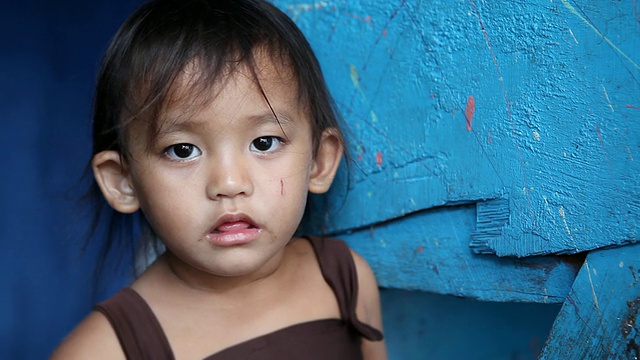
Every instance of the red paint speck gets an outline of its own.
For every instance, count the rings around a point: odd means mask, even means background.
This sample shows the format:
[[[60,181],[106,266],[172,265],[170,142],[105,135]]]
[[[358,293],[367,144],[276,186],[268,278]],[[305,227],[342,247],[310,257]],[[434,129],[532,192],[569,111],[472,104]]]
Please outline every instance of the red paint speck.
[[[467,132],[472,130],[472,126],[473,118],[475,111],[475,100],[473,96],[472,95],[468,97],[468,99],[465,111],[466,125]]]
[[[354,19],[368,23],[371,23],[373,17],[369,16],[364,17],[364,18],[354,14],[347,13],[346,15]]]
[[[376,154],[376,164],[379,166],[381,166],[383,161],[383,156],[382,152],[378,151]]]
[[[430,98],[435,98],[435,94],[430,94]]]
[[[638,107],[628,104],[626,104],[626,108],[637,110],[640,110],[640,107]]]
[[[418,253],[422,254],[423,252],[423,247],[424,246],[420,245],[417,250],[418,252]]]
[[[382,35],[385,35],[386,37],[387,33],[387,29],[383,29],[382,31]]]
[[[361,161],[363,160],[363,156],[361,152],[359,155],[358,153],[358,160]]]

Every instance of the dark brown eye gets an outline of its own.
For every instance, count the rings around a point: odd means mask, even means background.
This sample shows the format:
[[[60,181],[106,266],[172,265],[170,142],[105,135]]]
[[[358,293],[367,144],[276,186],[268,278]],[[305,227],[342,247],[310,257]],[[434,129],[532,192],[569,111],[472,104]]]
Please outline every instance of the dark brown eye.
[[[251,144],[251,151],[266,152],[275,151],[282,144],[282,140],[275,136],[263,136],[265,137],[260,137],[253,140]]]
[[[269,137],[261,137],[256,139],[251,143],[256,150],[261,151],[266,151],[270,149],[273,143],[273,138]]]
[[[173,159],[182,160],[187,160],[201,155],[201,151],[194,145],[185,143],[180,143],[182,144],[178,144],[170,146],[165,150],[165,154],[169,157]]]

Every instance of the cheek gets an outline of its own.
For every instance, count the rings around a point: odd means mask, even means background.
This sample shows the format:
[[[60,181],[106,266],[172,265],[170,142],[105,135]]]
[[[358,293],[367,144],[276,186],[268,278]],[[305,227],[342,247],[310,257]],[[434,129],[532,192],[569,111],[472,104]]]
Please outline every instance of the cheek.
[[[306,171],[300,171],[292,176],[284,176],[282,175],[274,178],[270,178],[267,182],[269,184],[266,190],[273,201],[273,205],[277,207],[281,210],[285,208],[294,212],[305,208],[308,191],[308,175]]]
[[[189,193],[193,186],[171,186],[171,182],[164,181],[165,179],[152,172],[139,171],[134,178],[134,186],[140,205],[142,212],[147,219],[154,230],[160,235],[166,235],[166,233],[172,226],[172,222],[185,218],[191,210],[189,206],[183,206],[185,203],[184,199],[191,199],[194,197]],[[186,203],[193,203],[193,199]]]
[[[295,157],[291,157],[286,161],[271,163],[267,166],[265,166],[263,174],[266,175],[263,179],[268,184],[270,194],[282,198],[301,196],[305,199],[308,191],[309,180],[311,168],[311,164],[310,155],[306,154],[295,154]],[[281,169],[281,171],[274,171],[274,169]]]
[[[286,208],[293,214],[299,212],[304,212],[308,195],[308,177],[299,175],[298,176],[283,178],[279,178],[275,185],[271,190],[273,195],[280,207],[284,206]]]

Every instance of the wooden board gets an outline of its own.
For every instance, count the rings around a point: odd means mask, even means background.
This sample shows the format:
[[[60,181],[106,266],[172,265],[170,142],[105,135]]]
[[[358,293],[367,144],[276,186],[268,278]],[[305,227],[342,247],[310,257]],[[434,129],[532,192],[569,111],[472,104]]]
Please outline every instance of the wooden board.
[[[500,2],[484,1],[323,1],[311,3],[280,0],[275,3],[289,13],[308,36],[323,67],[328,82],[347,123],[353,160],[348,176],[344,168],[328,202],[315,201],[315,208],[328,220],[311,226],[318,232],[340,232],[363,228],[430,208],[460,204],[478,204],[478,228],[474,231],[473,248],[475,252],[520,257],[544,254],[575,253],[607,246],[636,242],[640,237],[640,42],[637,2],[612,2],[600,7],[584,1],[548,0]],[[497,221],[486,208],[501,214]]]
[[[597,359],[640,359],[640,325],[637,321],[640,309],[640,243],[613,249],[596,251],[589,253],[564,304],[555,322],[541,356],[540,360],[549,360],[562,359],[566,360]]]
[[[354,249],[367,259],[374,270],[379,283],[382,287],[420,290],[488,301],[507,302],[562,303],[568,294],[584,258],[580,256],[554,256],[519,259],[474,254],[468,247],[468,240],[476,222],[475,205],[436,208],[340,236],[346,240]]]

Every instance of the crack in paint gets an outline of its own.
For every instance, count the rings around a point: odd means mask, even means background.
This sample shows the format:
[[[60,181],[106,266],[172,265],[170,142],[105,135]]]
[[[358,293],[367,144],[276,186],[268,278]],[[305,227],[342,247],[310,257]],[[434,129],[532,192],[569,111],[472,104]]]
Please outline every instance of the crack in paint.
[[[588,279],[595,308],[597,312],[599,318],[602,331],[605,336],[602,337],[608,341],[611,339],[607,335],[607,331],[606,327],[604,323],[604,319],[599,303],[592,276],[591,271],[592,271],[587,258],[585,258],[584,263],[584,269],[587,273]],[[567,233],[576,252],[578,251],[577,245],[566,220],[565,212],[563,207],[561,206],[558,212],[562,219]],[[592,270],[595,272],[595,268]]]
[[[614,109],[612,105],[607,92],[605,86],[601,84],[602,89],[604,93],[606,101],[607,101],[608,105],[612,112],[614,112]]]
[[[407,0],[402,0],[400,4],[396,7],[391,15],[387,21],[384,25],[382,30],[376,39],[373,47],[369,53],[365,61],[363,66],[363,70],[367,70],[366,69],[370,61],[374,51],[380,41],[382,37],[387,35],[387,30],[389,26],[394,19],[398,14],[401,9],[405,6]]]
[[[579,18],[586,24],[600,37],[613,49],[617,52],[623,57],[637,69],[640,70],[640,65],[636,64],[632,59],[621,50],[609,39],[596,28],[592,23],[592,22],[587,19],[583,16],[566,0],[561,0],[564,6],[568,9],[575,15]]]

